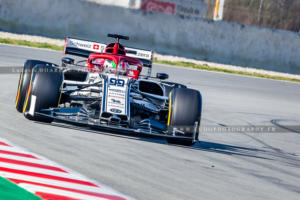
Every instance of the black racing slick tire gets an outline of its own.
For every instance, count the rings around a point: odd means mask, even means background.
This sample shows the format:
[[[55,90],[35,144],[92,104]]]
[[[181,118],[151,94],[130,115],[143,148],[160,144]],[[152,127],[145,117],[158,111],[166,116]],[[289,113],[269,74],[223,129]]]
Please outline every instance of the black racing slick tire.
[[[24,66],[22,72],[21,72],[19,77],[19,81],[15,103],[15,108],[16,106],[17,111],[22,113],[23,111],[24,104],[28,89],[31,80],[31,76],[33,68],[38,64],[50,65],[54,65],[54,64],[42,61],[36,60],[26,60],[26,63],[25,61]]]
[[[185,88],[175,88],[170,92],[169,103],[169,114],[167,123],[168,127],[168,134],[172,136],[175,131],[177,136],[182,136],[187,137],[186,139],[178,138],[167,138],[168,142],[177,144],[186,145],[190,145],[194,144],[196,140],[198,140],[202,108],[202,98],[200,92],[196,90]]]
[[[168,82],[164,81],[163,84],[165,91],[165,96],[168,96],[171,91],[175,88],[187,88],[185,85],[177,83],[172,82]]]
[[[53,119],[43,116],[35,114],[43,109],[45,109],[53,107],[57,107],[59,103],[61,95],[61,88],[63,80],[63,74],[60,69],[50,66],[42,64],[37,64],[34,68],[32,72],[32,77],[29,86],[24,105],[23,110],[25,117],[31,120],[39,121],[43,122],[47,122],[49,123],[53,121]]]

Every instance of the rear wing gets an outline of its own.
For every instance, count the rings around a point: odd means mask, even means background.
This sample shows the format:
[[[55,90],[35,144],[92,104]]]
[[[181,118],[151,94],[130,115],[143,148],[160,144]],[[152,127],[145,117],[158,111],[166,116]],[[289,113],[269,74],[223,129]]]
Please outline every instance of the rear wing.
[[[104,53],[106,46],[106,44],[96,42],[67,37],[65,41],[64,54],[68,54],[88,58],[91,53]],[[144,67],[146,67],[151,68],[152,66],[153,52],[151,51],[126,47],[125,46],[126,56],[138,59],[142,62]]]

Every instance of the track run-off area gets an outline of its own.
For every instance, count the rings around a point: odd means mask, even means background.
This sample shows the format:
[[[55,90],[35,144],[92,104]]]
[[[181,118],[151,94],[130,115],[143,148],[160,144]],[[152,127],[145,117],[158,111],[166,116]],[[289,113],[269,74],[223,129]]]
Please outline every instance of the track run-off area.
[[[163,139],[138,137],[134,137],[78,128],[73,126],[56,124],[50,125],[33,122],[25,119],[23,115],[17,112],[14,106],[19,74],[15,73],[9,73],[1,67],[21,67],[27,59],[38,59],[59,64],[62,56],[62,52],[9,45],[0,45],[0,133],[0,137],[73,170],[93,180],[98,181],[122,193],[137,199],[149,200],[156,199],[208,199],[212,200],[225,199],[299,199],[300,193],[300,131],[296,126],[300,127],[300,83],[295,83],[221,73],[156,64],[153,65],[153,75],[157,72],[165,72],[169,74],[170,80],[182,83],[201,92],[203,100],[201,130],[198,143],[191,147],[170,145]]]

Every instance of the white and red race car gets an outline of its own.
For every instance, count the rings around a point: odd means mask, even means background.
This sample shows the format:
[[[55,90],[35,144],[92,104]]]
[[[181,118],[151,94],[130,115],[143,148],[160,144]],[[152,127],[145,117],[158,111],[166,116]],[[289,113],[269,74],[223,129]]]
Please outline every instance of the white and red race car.
[[[195,143],[198,139],[202,105],[202,98],[199,91],[187,87],[181,84],[165,81],[169,76],[164,73],[157,73],[155,77],[151,77],[152,61],[152,51],[124,47],[118,40],[123,39],[129,39],[128,37],[114,34],[107,35],[116,38],[117,42],[106,45],[101,43],[71,38],[66,38],[64,53],[86,58],[77,62],[71,57],[62,57],[62,66],[39,60],[27,60],[21,73],[16,98],[16,107],[18,111],[24,113],[28,119],[46,122],[60,122],[83,126],[121,133],[132,133],[138,135],[147,135],[164,137],[171,143],[176,143],[188,145]],[[142,74],[145,69],[146,73]]]

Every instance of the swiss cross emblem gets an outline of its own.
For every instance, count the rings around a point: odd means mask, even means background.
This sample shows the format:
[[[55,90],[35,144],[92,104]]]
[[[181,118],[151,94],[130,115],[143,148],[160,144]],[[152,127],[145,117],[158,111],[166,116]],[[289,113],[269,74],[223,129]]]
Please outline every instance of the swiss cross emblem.
[[[93,47],[94,48],[92,49],[99,50],[99,45],[98,44],[94,44]]]

